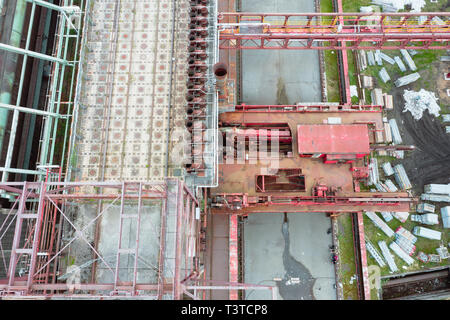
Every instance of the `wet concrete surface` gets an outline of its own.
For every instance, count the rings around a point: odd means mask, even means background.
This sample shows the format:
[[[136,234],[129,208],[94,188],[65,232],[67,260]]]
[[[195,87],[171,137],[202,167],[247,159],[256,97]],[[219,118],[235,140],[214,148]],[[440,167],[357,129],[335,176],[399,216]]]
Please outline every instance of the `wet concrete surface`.
[[[293,300],[332,300],[336,299],[334,267],[330,260],[329,246],[332,242],[331,235],[326,232],[331,227],[331,220],[322,213],[288,213],[286,223],[283,213],[256,213],[249,216],[244,225],[244,283],[276,286],[278,290],[278,299]],[[248,290],[245,296],[247,300],[258,299],[271,299],[271,292],[262,290]]]
[[[282,226],[282,234],[285,241],[285,245],[283,253],[283,264],[286,271],[285,275],[282,281],[277,282],[278,289],[280,294],[284,300],[294,300],[305,299],[310,300],[314,299],[312,289],[315,281],[307,268],[293,257],[290,252],[289,221],[286,214],[285,214]]]

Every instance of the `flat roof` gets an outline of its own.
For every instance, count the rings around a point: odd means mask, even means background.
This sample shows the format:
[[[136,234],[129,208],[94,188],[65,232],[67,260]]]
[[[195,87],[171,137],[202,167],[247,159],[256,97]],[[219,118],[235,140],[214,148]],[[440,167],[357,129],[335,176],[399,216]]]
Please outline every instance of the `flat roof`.
[[[318,125],[297,125],[297,132],[298,150],[300,154],[322,153],[331,154],[367,154],[370,152],[369,143],[368,127],[364,124],[346,125],[339,125],[322,124]]]

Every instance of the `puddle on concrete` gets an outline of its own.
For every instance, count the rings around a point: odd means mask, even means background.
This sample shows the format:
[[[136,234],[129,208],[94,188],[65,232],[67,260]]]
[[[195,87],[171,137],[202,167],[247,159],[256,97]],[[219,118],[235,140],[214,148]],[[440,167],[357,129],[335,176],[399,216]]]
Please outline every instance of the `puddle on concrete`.
[[[277,84],[277,102],[275,102],[279,105],[287,105],[289,104],[287,95],[286,91],[286,87],[283,79],[281,78],[279,78]]]
[[[282,281],[278,281],[277,284],[280,294],[284,300],[314,300],[313,288],[315,281],[307,268],[301,263],[292,257],[290,253],[289,221],[286,212],[284,215],[284,220],[282,224],[282,232],[285,243],[283,254],[283,264],[286,272]]]

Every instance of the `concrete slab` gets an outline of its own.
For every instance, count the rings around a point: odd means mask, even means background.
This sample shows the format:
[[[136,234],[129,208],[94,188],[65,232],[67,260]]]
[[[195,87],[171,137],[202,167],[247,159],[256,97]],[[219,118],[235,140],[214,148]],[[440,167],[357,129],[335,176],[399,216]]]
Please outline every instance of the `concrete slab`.
[[[210,273],[209,278],[212,280],[229,282],[229,215],[212,215],[211,218],[209,228],[212,232],[209,234],[210,240],[208,243],[208,251],[210,259],[207,259],[206,264],[207,269]],[[229,295],[228,290],[211,290],[210,300],[229,300]]]
[[[161,203],[152,203],[148,202],[143,205],[141,212],[140,232],[137,270],[137,279],[138,283],[157,283],[157,274],[159,250]],[[98,252],[107,259],[104,260],[114,269],[117,260],[116,255],[118,246],[120,218],[119,219],[120,206],[113,206],[103,215],[101,223],[101,229]],[[123,220],[121,249],[136,249],[137,220],[134,218],[128,218]],[[133,277],[133,269],[135,256],[133,252],[129,254],[121,254],[120,258],[119,271],[120,281],[132,281]],[[98,283],[109,283],[114,282],[113,274],[102,261],[98,263],[96,278]],[[137,214],[137,204],[124,205],[124,213],[127,215]]]
[[[318,52],[316,50],[300,51],[278,50],[242,50],[242,101],[247,104],[293,104],[299,102],[314,102],[321,101],[321,93]],[[242,12],[314,12],[314,0],[301,1],[277,0],[273,1],[244,0],[242,4]]]
[[[333,284],[335,283],[334,266],[330,260],[329,246],[332,242],[331,234],[327,234],[327,230],[331,227],[331,220],[321,213],[299,213],[287,214],[288,222],[283,231],[284,214],[280,213],[271,213],[267,214],[251,214],[245,223],[244,232],[244,259],[245,263],[244,278],[246,283],[258,284],[277,285],[279,290],[278,299],[336,299],[336,294]],[[271,299],[271,292],[247,290],[245,299]],[[273,278],[280,278],[283,280],[275,282]],[[289,249],[284,250],[287,242]]]

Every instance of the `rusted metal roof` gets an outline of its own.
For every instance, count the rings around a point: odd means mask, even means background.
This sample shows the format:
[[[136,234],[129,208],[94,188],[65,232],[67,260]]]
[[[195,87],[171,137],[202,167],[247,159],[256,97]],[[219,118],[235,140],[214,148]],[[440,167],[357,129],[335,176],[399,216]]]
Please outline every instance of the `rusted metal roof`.
[[[300,154],[322,153],[327,154],[367,154],[370,152],[369,145],[368,125],[330,125],[297,125],[298,137],[298,150]]]

